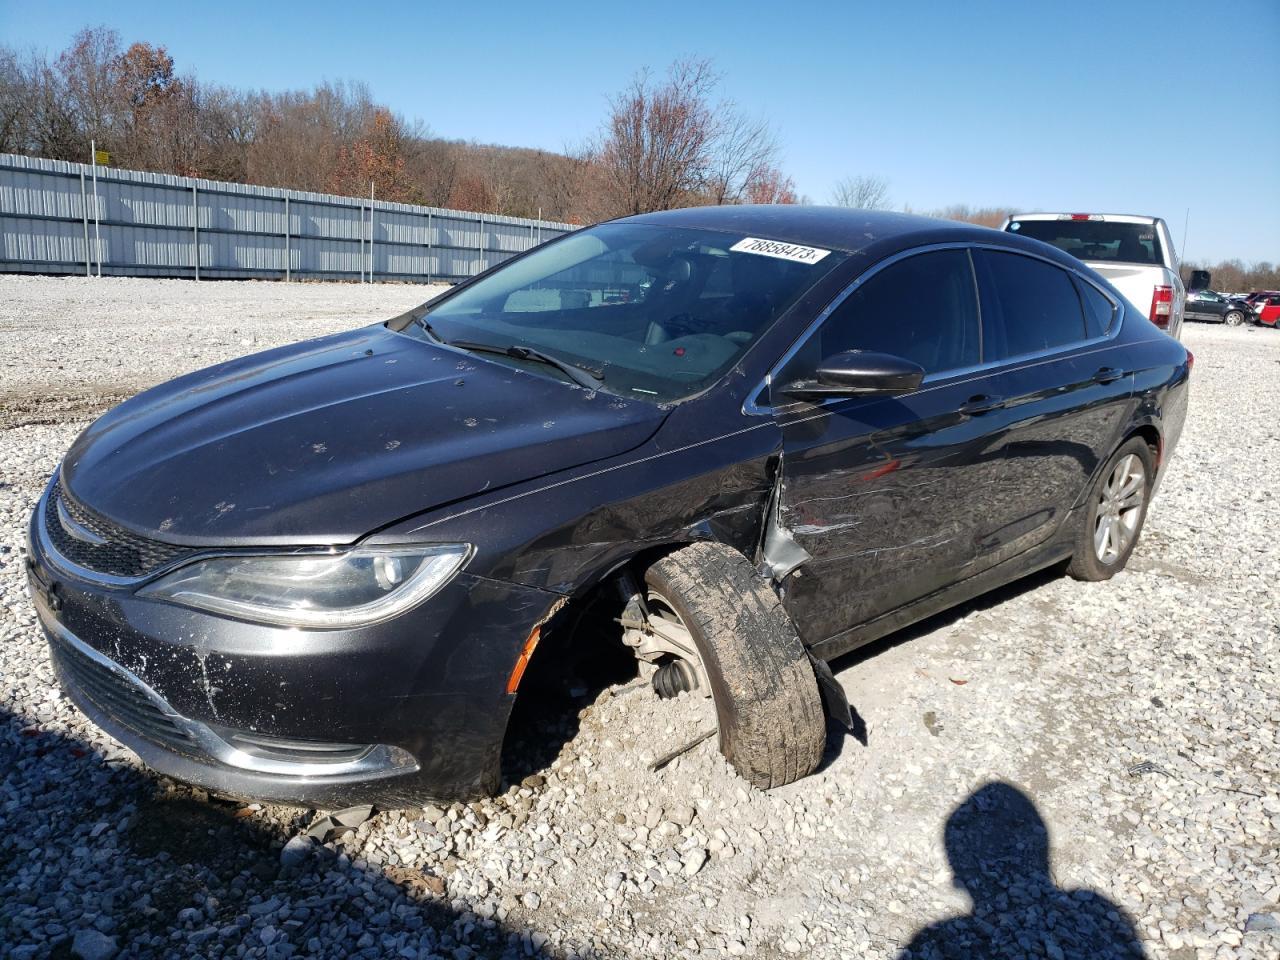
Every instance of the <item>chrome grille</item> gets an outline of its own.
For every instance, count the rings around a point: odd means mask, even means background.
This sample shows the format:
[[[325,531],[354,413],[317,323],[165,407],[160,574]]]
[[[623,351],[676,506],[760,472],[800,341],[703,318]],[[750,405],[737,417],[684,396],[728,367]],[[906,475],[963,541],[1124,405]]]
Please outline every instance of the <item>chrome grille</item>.
[[[51,489],[44,513],[45,532],[57,553],[78,567],[116,577],[141,577],[192,551],[188,548],[147,539],[133,534],[91,512],[72,498],[63,488],[60,478]],[[59,516],[60,505],[74,522],[100,542],[90,542],[74,535],[65,528]]]
[[[190,751],[194,744],[189,734],[149,696],[126,676],[87,655],[56,635],[50,634],[50,648],[54,665],[63,681],[113,719],[131,728],[144,737],[165,746]]]

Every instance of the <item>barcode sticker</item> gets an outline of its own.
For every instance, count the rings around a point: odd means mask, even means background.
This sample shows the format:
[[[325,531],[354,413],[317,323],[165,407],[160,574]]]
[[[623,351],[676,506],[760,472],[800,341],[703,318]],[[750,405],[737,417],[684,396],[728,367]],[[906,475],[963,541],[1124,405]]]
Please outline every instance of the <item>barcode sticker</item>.
[[[817,263],[829,254],[829,250],[771,240],[747,237],[737,242],[730,248],[731,252],[744,252],[809,264]]]

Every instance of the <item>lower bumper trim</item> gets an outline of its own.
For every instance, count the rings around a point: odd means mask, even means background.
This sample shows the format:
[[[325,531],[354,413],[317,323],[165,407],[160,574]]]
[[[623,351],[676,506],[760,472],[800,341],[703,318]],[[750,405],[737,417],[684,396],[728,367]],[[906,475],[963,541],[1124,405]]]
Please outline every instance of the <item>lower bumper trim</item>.
[[[332,788],[418,772],[419,766],[413,756],[399,747],[383,744],[359,745],[285,739],[257,733],[212,726],[179,714],[166,700],[135,674],[82,641],[54,618],[43,604],[36,604],[50,647],[52,658],[65,693],[95,722],[159,772],[215,790],[249,796],[308,802]]]

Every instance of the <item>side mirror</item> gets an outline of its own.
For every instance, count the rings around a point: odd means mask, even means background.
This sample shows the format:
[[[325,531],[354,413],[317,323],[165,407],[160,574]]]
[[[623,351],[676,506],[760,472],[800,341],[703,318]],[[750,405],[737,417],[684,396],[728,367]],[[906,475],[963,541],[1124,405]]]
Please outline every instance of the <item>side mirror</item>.
[[[919,365],[895,355],[870,351],[846,351],[829,357],[820,363],[813,379],[795,381],[781,388],[781,392],[799,398],[899,394],[914,391],[920,386],[925,372]]]

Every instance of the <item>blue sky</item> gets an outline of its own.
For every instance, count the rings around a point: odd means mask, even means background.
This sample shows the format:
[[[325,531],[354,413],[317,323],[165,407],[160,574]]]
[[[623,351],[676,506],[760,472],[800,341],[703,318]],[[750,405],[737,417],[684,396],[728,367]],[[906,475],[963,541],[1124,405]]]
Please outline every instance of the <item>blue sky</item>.
[[[619,3],[445,2],[180,4],[0,1],[0,42],[57,53],[80,26],[106,23],[127,41],[142,40],[167,46],[180,68],[210,82],[265,89],[306,87],[324,79],[363,79],[379,100],[446,137],[559,149],[579,143],[598,128],[609,97],[643,66],[659,70],[679,55],[711,56],[722,72],[724,94],[773,123],[783,146],[783,167],[814,202],[828,201],[835,181],[850,173],[884,176],[895,204],[922,210],[958,203],[1054,210],[1149,213],[1166,217],[1178,242],[1190,207],[1187,257],[1280,261],[1280,1],[1132,2],[763,3],[669,2]]]

